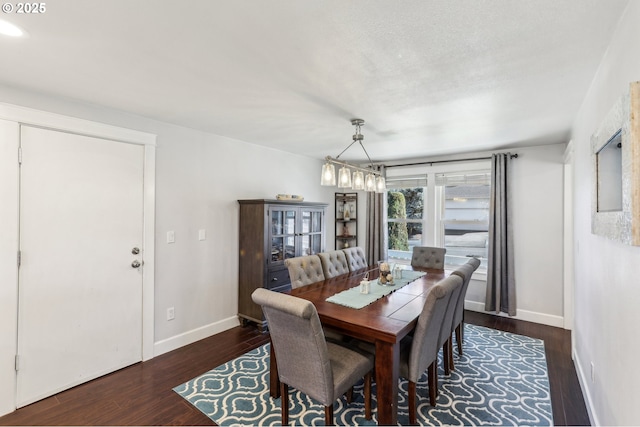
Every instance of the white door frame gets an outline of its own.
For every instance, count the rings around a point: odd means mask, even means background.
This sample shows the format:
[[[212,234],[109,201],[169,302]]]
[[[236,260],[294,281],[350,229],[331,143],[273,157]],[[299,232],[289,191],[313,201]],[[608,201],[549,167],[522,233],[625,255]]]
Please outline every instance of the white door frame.
[[[564,322],[564,329],[573,330],[574,312],[574,263],[573,240],[574,236],[573,229],[574,225],[573,220],[573,167],[574,163],[573,144],[572,140],[567,145],[564,155],[564,165],[563,169],[564,175],[564,218],[563,222],[564,244],[563,256],[564,260],[563,264],[564,278],[563,276],[564,292],[563,314]],[[572,355],[573,353],[573,339],[575,334],[572,334]]]
[[[0,103],[0,119],[40,127],[128,143],[144,145],[144,178],[143,188],[144,218],[143,233],[144,255],[142,325],[142,360],[148,360],[154,357],[154,303],[155,239],[155,165],[156,135],[143,132],[33,109],[9,104]],[[15,329],[17,335],[17,318]]]

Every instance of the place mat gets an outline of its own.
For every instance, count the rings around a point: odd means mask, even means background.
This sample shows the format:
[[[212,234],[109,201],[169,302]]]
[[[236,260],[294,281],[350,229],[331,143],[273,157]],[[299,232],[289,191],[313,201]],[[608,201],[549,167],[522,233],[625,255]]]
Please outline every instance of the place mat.
[[[326,301],[352,308],[359,309],[364,307],[389,294],[401,288],[411,282],[425,275],[425,272],[406,270],[402,270],[402,279],[394,279],[395,284],[391,286],[387,285],[379,285],[379,279],[370,281],[369,294],[362,294],[360,291],[360,285],[354,287],[336,294],[326,299]]]

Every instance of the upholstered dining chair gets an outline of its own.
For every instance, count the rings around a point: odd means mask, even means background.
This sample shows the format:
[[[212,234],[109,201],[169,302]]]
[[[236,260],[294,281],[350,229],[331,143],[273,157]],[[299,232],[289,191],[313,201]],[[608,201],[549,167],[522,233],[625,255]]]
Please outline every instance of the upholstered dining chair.
[[[462,346],[464,330],[464,303],[469,284],[473,273],[480,265],[480,261],[476,258],[471,258],[467,263],[459,267],[452,273],[463,278],[463,284],[454,313],[452,328],[452,334],[455,333],[458,354],[462,357],[463,351]]]
[[[318,253],[319,258],[320,258],[324,275],[326,279],[332,278],[350,272],[345,253],[341,250],[336,250],[334,251]]]
[[[257,288],[252,295],[253,302],[261,306],[269,325],[271,342],[277,358],[280,385],[282,425],[288,425],[288,387],[292,386],[325,406],[325,425],[334,425],[333,403],[364,377],[365,419],[371,419],[371,372],[374,366],[373,357],[334,343],[326,341],[315,306],[309,301],[289,295],[272,291],[262,288]]]
[[[452,334],[451,327],[453,320],[459,296],[462,289],[463,280],[460,276],[454,275],[460,279],[460,285],[453,289],[452,293],[447,305],[447,309],[441,326],[441,330],[439,338],[439,345],[443,350],[443,366],[445,375],[450,375],[450,370],[454,369],[452,350]]]
[[[286,259],[285,264],[288,268],[292,289],[294,289],[324,280],[325,277],[319,255],[310,255],[294,258]],[[336,331],[326,327],[324,333],[328,339],[338,342],[347,341],[348,338]]]
[[[292,289],[296,288],[324,280],[325,278],[322,267],[322,264],[318,255],[308,255],[299,257],[286,259],[285,264],[288,269]]]
[[[408,394],[409,420],[412,425],[417,424],[416,391],[416,384],[423,373],[427,370],[428,379],[429,401],[431,406],[436,406],[437,382],[437,364],[439,348],[438,342],[441,331],[441,325],[444,320],[451,297],[455,289],[459,289],[462,284],[462,279],[458,276],[452,275],[440,281],[429,290],[421,313],[418,319],[413,335],[407,337],[401,342],[400,359],[400,375],[408,380]]]
[[[355,247],[351,248],[341,249],[345,254],[350,271],[353,271],[368,267],[366,256],[364,250],[360,247]]]
[[[443,269],[445,260],[446,248],[435,247],[415,246],[412,253],[411,266],[414,267],[426,268]]]

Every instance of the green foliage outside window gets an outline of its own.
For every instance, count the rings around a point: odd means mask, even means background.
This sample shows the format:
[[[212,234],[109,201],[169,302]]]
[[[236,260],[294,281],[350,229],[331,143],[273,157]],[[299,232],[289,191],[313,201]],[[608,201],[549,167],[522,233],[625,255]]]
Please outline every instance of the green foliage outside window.
[[[409,251],[408,240],[408,235],[407,224],[403,222],[388,222],[389,231],[389,248],[395,250]],[[388,192],[388,218],[401,219],[406,219],[407,215],[405,197],[401,192]]]

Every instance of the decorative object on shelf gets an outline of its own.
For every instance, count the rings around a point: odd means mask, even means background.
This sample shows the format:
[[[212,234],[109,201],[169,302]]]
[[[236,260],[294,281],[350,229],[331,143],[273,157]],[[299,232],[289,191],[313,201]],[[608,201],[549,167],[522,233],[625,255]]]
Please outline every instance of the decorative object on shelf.
[[[358,193],[335,193],[335,249],[338,250],[350,247],[358,246],[358,241],[357,236],[358,232],[357,209],[357,203]]]
[[[389,263],[385,262],[381,262],[379,265],[379,272],[380,274],[379,279],[379,283],[383,285],[393,285],[393,276],[391,273],[391,269]]]
[[[375,170],[373,163],[362,142],[364,138],[361,132],[361,126],[365,124],[363,119],[352,119],[351,122],[355,129],[355,133],[352,137],[353,141],[335,158],[326,155],[325,162],[322,168],[321,185],[326,186],[332,186],[336,185],[336,180],[335,165],[340,165],[337,183],[337,187],[346,189],[361,190],[382,193],[386,191],[386,186],[385,179],[380,172]],[[370,164],[370,168],[364,168],[344,161],[338,160],[340,156],[356,142],[360,144],[368,159]]]
[[[293,201],[300,202],[304,200],[304,197],[300,195],[281,194],[277,194],[276,197],[277,200],[289,201]]]

